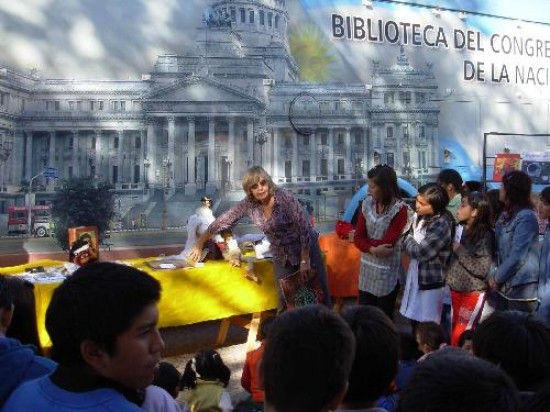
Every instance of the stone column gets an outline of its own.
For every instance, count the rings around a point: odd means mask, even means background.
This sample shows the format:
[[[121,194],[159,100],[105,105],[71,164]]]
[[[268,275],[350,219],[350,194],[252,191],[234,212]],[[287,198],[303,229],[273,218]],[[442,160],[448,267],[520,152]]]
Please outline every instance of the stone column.
[[[195,135],[195,117],[188,117],[188,132],[187,147],[188,145],[187,154],[187,182],[185,186],[185,195],[195,195],[197,187],[196,184],[195,166],[196,158]]]
[[[23,167],[24,163],[20,160],[24,158],[25,149],[23,132],[19,130],[12,130],[11,133],[11,139],[13,146],[12,154],[8,160],[8,166],[5,171],[9,170],[8,175],[10,184],[17,186],[19,186],[21,181],[24,177],[24,169]]]
[[[145,164],[146,142],[146,131],[143,125],[140,129],[141,150],[140,148],[138,155],[138,160],[140,167],[140,176],[138,176],[138,182],[140,182],[141,186],[145,188],[145,174],[146,172],[144,164]]]
[[[56,150],[56,135],[55,131],[50,131],[49,134],[49,145],[48,162],[48,166],[51,167],[56,167],[57,162],[56,162],[55,158]]]
[[[103,167],[103,163],[104,157],[102,149],[102,133],[100,129],[95,129],[94,132],[96,141],[95,150],[95,162],[96,174],[97,178],[101,180],[105,180],[104,172]]]
[[[146,172],[147,176],[147,180],[146,180],[150,187],[154,187],[156,183],[155,171],[158,166],[158,162],[156,150],[157,146],[156,142],[155,129],[155,124],[153,120],[147,120],[147,143],[146,148],[147,158],[149,166]]]
[[[235,174],[235,170],[232,168],[235,163],[235,153],[236,149],[235,144],[235,119],[231,117],[228,120],[228,163],[229,161],[228,168],[228,172],[229,176],[228,177],[230,182],[231,188],[236,188]]]
[[[440,143],[438,135],[438,125],[436,124],[431,127],[431,125],[426,125],[426,133],[430,133],[431,145],[430,143],[431,149],[431,164],[428,165],[435,168],[434,172],[438,173],[444,166],[440,164],[440,155],[439,157],[440,149]]]
[[[334,179],[334,128],[329,126],[328,131],[328,142],[329,146],[328,161],[328,179],[329,181]]]
[[[79,156],[79,132],[78,130],[74,130],[70,133],[72,133],[73,142],[72,159],[73,177],[80,177]]]
[[[351,150],[352,146],[351,137],[351,127],[347,126],[346,128],[345,126],[345,157],[346,157],[345,161],[346,165],[345,170],[346,178],[350,179],[352,175],[353,163],[352,155]]]
[[[175,145],[175,116],[167,116],[168,132],[168,141],[167,154],[167,158],[170,164],[172,164],[171,171],[171,176],[169,176],[169,188],[175,188],[174,181],[176,166],[174,161]]]
[[[252,118],[250,118],[249,120],[248,118],[247,131],[247,159],[249,159],[249,161],[246,167],[250,167],[254,165],[254,122]],[[239,179],[243,178],[239,175]]]
[[[267,140],[265,144],[265,151],[262,147],[263,153],[263,161],[265,170],[271,175],[273,175],[273,157],[274,153],[273,138],[273,127],[271,126],[266,130],[267,134]]]
[[[317,180],[318,166],[317,167],[318,162],[319,154],[317,142],[317,136],[315,130],[310,136],[310,142],[309,140],[310,146],[310,167],[311,181],[314,182]]]
[[[299,176],[301,176],[301,169],[299,164],[298,147],[298,141],[299,137],[296,131],[293,130],[293,137],[292,148],[293,152],[292,161],[292,170],[291,177],[292,177],[291,181],[293,182],[297,182],[298,175]]]
[[[56,167],[57,169],[57,163],[55,159],[56,149],[56,135],[55,131],[50,131],[49,134],[49,145],[48,158],[48,162],[47,166],[50,167]],[[55,183],[55,179],[51,178],[52,179],[47,179],[49,183],[50,184],[47,185],[51,187],[47,190],[53,190],[53,187]],[[58,174],[59,176],[59,172],[58,170]]]
[[[371,159],[369,154],[372,153],[372,147],[371,142],[372,138],[369,136],[368,129],[369,131],[368,126],[363,128],[364,137],[363,154],[363,161],[364,177],[366,177],[366,173],[371,167]]]
[[[32,164],[33,162],[33,136],[32,132],[27,132],[23,131],[22,133],[25,139],[25,170],[24,172],[25,178],[29,183],[33,176]]]
[[[124,161],[125,159],[125,154],[123,150],[124,136],[124,130],[117,130],[118,142],[117,158],[118,172],[118,180],[120,184],[122,184],[125,177],[124,166],[126,162]]]
[[[274,126],[273,129],[272,149],[273,153],[273,178],[276,183],[280,175],[280,147],[279,131],[278,127]]]
[[[216,166],[218,159],[215,158],[215,145],[216,141],[215,134],[215,118],[211,117],[208,120],[208,178],[205,190],[208,195],[215,193],[217,186]]]

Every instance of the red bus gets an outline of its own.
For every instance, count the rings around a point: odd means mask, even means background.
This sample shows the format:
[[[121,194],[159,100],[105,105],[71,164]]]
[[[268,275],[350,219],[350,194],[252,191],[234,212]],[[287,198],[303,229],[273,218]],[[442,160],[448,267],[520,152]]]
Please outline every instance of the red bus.
[[[51,222],[51,214],[49,206],[32,206],[31,225],[31,234],[40,237],[44,237],[49,235]],[[29,208],[25,206],[8,206],[8,235],[17,234],[23,234],[28,233],[28,216]]]

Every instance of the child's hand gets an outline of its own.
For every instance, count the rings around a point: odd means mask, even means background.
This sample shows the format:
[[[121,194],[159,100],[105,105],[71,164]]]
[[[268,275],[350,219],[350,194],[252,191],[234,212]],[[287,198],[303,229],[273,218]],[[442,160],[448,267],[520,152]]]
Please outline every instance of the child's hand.
[[[453,246],[452,247],[454,252],[455,252],[459,249],[461,245],[460,242],[453,242]]]

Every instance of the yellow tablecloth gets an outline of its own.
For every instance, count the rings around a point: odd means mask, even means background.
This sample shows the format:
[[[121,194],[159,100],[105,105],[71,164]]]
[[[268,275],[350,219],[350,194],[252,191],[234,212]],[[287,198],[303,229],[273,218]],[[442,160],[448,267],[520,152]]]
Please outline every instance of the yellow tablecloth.
[[[255,262],[255,270],[261,280],[259,284],[246,279],[244,275],[245,268],[231,268],[226,261],[208,261],[203,268],[165,270],[154,270],[144,263],[155,258],[127,260],[127,262],[153,276],[162,284],[162,296],[159,305],[159,328],[186,325],[200,322],[227,318],[231,316],[266,311],[277,307],[277,294],[271,261],[262,261]],[[45,329],[45,314],[53,292],[60,283],[35,283],[36,316],[41,347],[51,347],[51,341]],[[63,261],[43,260],[29,264],[0,269],[0,274],[22,274],[26,268],[40,266],[46,267],[62,265]]]

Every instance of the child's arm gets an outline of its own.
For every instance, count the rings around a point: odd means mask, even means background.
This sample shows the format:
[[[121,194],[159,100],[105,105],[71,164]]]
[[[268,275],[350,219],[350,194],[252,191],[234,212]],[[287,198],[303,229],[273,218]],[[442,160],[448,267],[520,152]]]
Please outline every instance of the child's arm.
[[[380,239],[375,239],[369,238],[366,228],[365,219],[361,211],[359,214],[354,239],[354,243],[357,248],[363,252],[370,253],[374,247],[388,244],[393,246],[399,238],[407,222],[407,210],[404,206],[392,220],[384,236]]]
[[[451,229],[446,218],[441,217],[435,221],[430,223],[427,229],[425,237],[420,243],[417,243],[411,235],[407,236],[404,243],[406,252],[410,257],[419,261],[420,262],[425,262],[433,259],[438,256],[438,255],[442,249],[449,248],[451,241]]]

